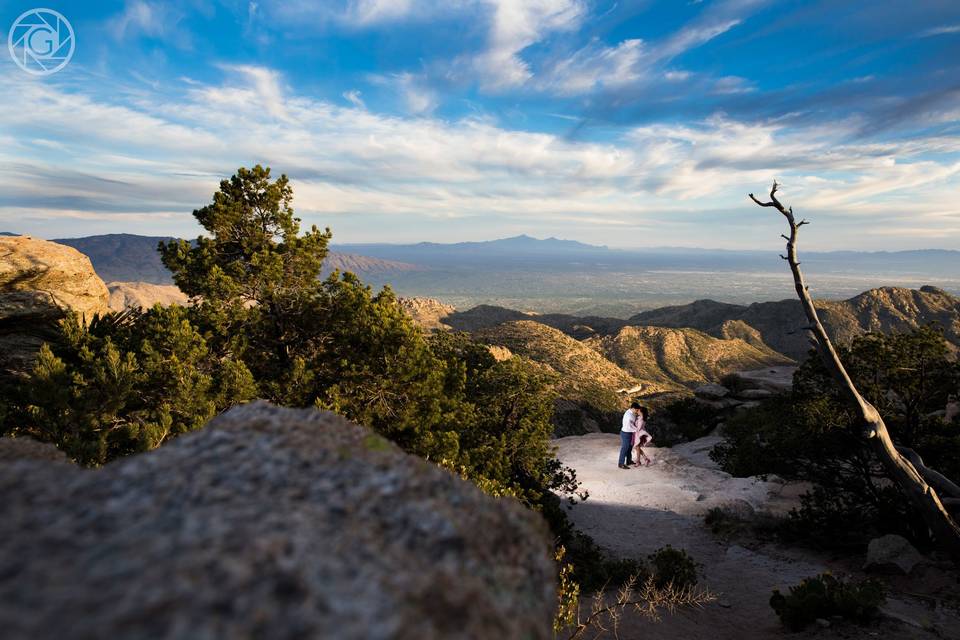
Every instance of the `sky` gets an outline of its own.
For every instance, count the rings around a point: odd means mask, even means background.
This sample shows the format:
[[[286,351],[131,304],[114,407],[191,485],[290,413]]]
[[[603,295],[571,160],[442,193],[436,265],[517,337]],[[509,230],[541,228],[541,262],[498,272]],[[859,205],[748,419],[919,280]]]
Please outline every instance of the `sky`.
[[[46,76],[29,75],[0,51],[0,230],[59,238],[117,232],[194,237],[201,232],[191,216],[238,167],[262,164],[291,178],[295,210],[305,225],[330,226],[336,243],[482,240],[517,235],[552,236],[617,247],[681,246],[738,249],[775,249],[784,225],[773,210],[755,207],[746,195],[766,193],[773,179],[782,182],[781,199],[812,224],[804,227],[801,250],[960,248],[960,3],[956,0],[636,0],[329,0],[150,0],[44,2],[67,18],[74,31],[74,55],[63,69]],[[0,0],[0,22],[7,31],[35,3]]]

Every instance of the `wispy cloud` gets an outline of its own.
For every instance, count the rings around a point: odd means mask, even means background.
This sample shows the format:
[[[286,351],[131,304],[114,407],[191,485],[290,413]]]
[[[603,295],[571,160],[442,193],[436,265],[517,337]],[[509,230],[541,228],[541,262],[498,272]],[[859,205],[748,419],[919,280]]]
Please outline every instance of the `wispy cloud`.
[[[481,86],[489,90],[500,90],[521,85],[531,78],[533,73],[529,65],[520,55],[523,50],[555,32],[574,29],[585,15],[586,7],[580,0],[531,0],[524,2],[513,0],[489,0],[488,4],[492,7],[493,11],[488,39],[488,49],[473,59],[473,66],[478,74]]]
[[[123,10],[108,21],[108,29],[116,40],[120,40],[141,36],[169,41],[173,45],[183,49],[193,48],[192,37],[188,31],[180,26],[184,15],[173,3],[155,2],[144,0],[127,0]]]
[[[276,70],[234,65],[220,85],[191,85],[178,99],[168,95],[130,105],[60,89],[56,85],[23,80],[11,88],[35,107],[30,114],[9,105],[0,109],[0,126],[14,135],[0,151],[0,220],[11,221],[28,214],[90,219],[120,219],[189,226],[189,210],[206,201],[217,180],[237,166],[263,162],[293,177],[299,211],[309,223],[329,224],[334,216],[400,216],[404,221],[493,217],[523,225],[613,226],[634,227],[656,220],[680,222],[693,211],[743,210],[743,195],[777,177],[785,181],[788,195],[808,211],[851,216],[884,215],[885,224],[910,228],[916,216],[934,213],[928,228],[951,229],[960,224],[960,212],[950,196],[960,186],[959,135],[919,136],[900,142],[850,143],[857,120],[801,129],[775,122],[743,122],[719,115],[693,123],[635,127],[607,143],[574,142],[555,135],[505,129],[486,119],[439,120],[422,114],[414,119],[380,115],[358,105],[341,106],[290,92]],[[677,242],[666,224],[657,223],[659,243]],[[82,156],[85,173],[71,169]],[[34,140],[56,141],[58,146],[36,144]],[[827,243],[852,240],[834,235]]]
[[[960,33],[960,24],[955,24],[953,25],[947,25],[930,28],[921,32],[920,37],[930,37],[934,36],[956,34]]]
[[[361,109],[367,109],[365,104],[361,97],[361,92],[358,90],[351,90],[342,93],[343,97],[354,106]]]

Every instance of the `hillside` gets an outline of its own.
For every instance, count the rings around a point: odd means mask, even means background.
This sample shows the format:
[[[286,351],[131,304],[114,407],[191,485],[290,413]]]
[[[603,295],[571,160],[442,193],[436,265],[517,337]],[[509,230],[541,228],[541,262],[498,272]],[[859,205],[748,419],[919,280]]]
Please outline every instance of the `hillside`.
[[[719,339],[693,329],[627,326],[615,335],[589,339],[587,344],[644,383],[646,387],[687,388],[707,382],[715,382],[727,373],[790,363],[788,359],[765,345],[753,345],[739,338]]]
[[[493,305],[478,305],[467,310],[451,313],[444,322],[456,330],[467,331],[475,331],[496,326],[505,322],[529,320],[554,328],[576,339],[582,339],[599,334],[604,335],[616,332],[627,324],[622,319],[596,316],[580,316],[558,313],[542,314],[521,311]]]
[[[342,272],[347,271],[360,275],[389,274],[401,272],[418,271],[423,269],[416,265],[402,262],[375,258],[355,254],[330,251],[324,261],[322,275],[327,275],[336,269]]]
[[[73,247],[89,257],[97,274],[105,281],[131,282],[135,281],[158,284],[172,284],[172,279],[169,272],[162,263],[157,248],[159,242],[174,239],[169,237],[157,237],[128,234],[109,234],[76,238],[54,239],[53,242]]]
[[[58,243],[73,247],[89,257],[98,275],[105,281],[130,282],[140,282],[165,285],[172,284],[171,275],[162,263],[157,247],[160,241],[170,241],[171,237],[157,237],[128,234],[109,234],[104,235],[52,240]],[[417,265],[341,252],[331,251],[324,262],[323,274],[327,275],[334,270],[350,271],[359,275],[376,275],[419,270]]]
[[[822,320],[830,336],[842,344],[867,331],[904,331],[933,322],[939,323],[944,329],[947,339],[956,347],[960,347],[960,299],[936,287],[923,287],[919,290],[894,287],[884,287],[867,291],[847,300],[837,301],[817,300],[816,304]],[[728,337],[734,328],[730,321],[738,321],[757,331],[761,340],[775,350],[796,359],[805,358],[810,345],[803,328],[808,324],[798,300],[791,300],[757,303],[746,306],[702,300],[690,304],[657,309],[637,314],[629,319],[629,324],[695,328],[716,337]]]
[[[514,353],[548,366],[562,376],[561,386],[566,390],[575,392],[579,395],[601,389],[613,390],[634,386],[637,382],[631,374],[605,358],[594,349],[556,329],[531,320],[510,321],[500,325],[479,330],[473,334],[476,339],[487,344],[504,347]]]

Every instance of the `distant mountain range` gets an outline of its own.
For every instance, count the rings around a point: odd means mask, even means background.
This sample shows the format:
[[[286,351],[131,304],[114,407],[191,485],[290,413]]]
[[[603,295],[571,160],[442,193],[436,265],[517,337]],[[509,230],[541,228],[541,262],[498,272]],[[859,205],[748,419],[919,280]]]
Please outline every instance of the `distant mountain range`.
[[[641,310],[681,305],[704,298],[742,305],[792,298],[793,289],[788,270],[775,251],[734,251],[665,247],[630,251],[553,238],[540,239],[524,235],[485,242],[393,244],[334,244],[325,263],[325,273],[335,269],[353,271],[375,288],[389,283],[400,296],[435,298],[464,310],[478,305],[591,317],[576,322],[590,326],[612,320],[606,315],[625,319]],[[895,252],[805,252],[802,257],[812,291],[820,299],[844,300],[865,290],[888,286],[917,289],[930,284],[960,295],[960,252],[941,250]],[[108,282],[141,282],[164,284],[172,282],[155,249],[158,242],[169,238],[121,234],[58,239],[88,255],[101,277]]]
[[[54,242],[74,247],[89,257],[97,273],[104,281],[143,282],[155,284],[172,284],[171,274],[162,263],[157,247],[161,241],[170,241],[172,237],[157,237],[128,234],[110,234],[77,238],[55,239]],[[334,270],[350,271],[360,275],[375,275],[417,270],[415,265],[346,253],[331,251],[324,263],[324,272],[328,273]]]
[[[444,267],[473,264],[477,261],[506,260],[508,264],[535,264],[549,262],[559,267],[583,268],[585,262],[594,262],[591,266],[614,269],[628,267],[661,268],[667,267],[729,269],[769,268],[771,258],[776,258],[778,253],[771,251],[707,249],[703,248],[661,247],[633,249],[616,249],[556,238],[539,239],[526,235],[480,242],[394,244],[382,243],[346,244],[336,245],[339,250],[386,259],[404,261],[432,267]],[[847,251],[825,252],[804,252],[804,260],[810,264],[848,269],[880,267],[887,269],[921,268],[926,271],[944,270],[953,272],[960,261],[960,251],[931,249],[889,252],[865,252]]]

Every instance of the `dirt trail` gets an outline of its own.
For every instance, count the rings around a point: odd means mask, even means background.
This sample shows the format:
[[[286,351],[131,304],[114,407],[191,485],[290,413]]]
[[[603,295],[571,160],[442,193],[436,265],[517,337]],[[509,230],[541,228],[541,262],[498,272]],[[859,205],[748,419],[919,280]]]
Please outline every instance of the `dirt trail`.
[[[569,512],[575,525],[617,556],[641,558],[667,544],[684,549],[703,565],[701,584],[717,594],[719,599],[702,610],[670,616],[659,624],[627,619],[619,638],[724,639],[748,640],[786,636],[768,603],[772,588],[784,590],[804,578],[828,570],[841,574],[849,570],[807,551],[766,544],[753,550],[718,539],[703,524],[704,515],[711,507],[727,505],[739,510],[784,513],[795,504],[804,486],[749,478],[735,478],[719,470],[707,454],[720,438],[709,437],[670,448],[650,449],[653,466],[622,471],[615,463],[620,439],[616,434],[593,434],[556,439],[559,460],[575,469],[590,497]],[[960,624],[953,626],[936,619],[939,635],[919,628],[934,621],[921,604],[892,599],[888,609],[914,621],[914,625],[885,620],[881,627],[864,629],[845,627],[813,630],[802,633],[823,638],[871,638],[875,637],[918,638],[960,637]]]

